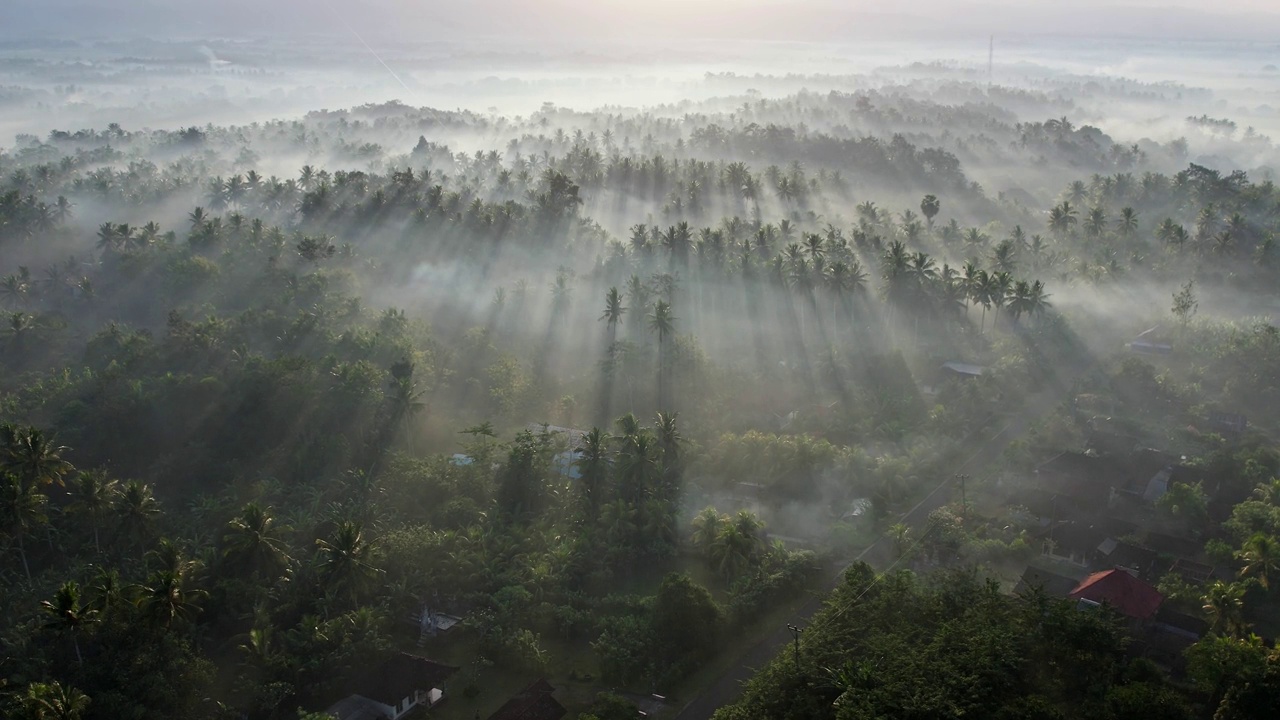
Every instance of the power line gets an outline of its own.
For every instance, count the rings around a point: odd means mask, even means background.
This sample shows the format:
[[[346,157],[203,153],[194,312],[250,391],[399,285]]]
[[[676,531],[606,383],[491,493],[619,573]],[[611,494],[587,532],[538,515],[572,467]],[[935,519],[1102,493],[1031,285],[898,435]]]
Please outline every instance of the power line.
[[[337,11],[330,3],[329,8],[331,12],[337,19],[364,47],[411,96],[414,92],[400,77],[364,39]]]

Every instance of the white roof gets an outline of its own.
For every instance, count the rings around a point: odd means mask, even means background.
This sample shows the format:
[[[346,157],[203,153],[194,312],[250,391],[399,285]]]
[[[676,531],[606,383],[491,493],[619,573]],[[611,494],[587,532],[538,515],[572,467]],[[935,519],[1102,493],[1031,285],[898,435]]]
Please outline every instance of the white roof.
[[[973,364],[957,362],[945,362],[942,367],[962,374],[979,376],[984,373],[985,368],[981,366]]]

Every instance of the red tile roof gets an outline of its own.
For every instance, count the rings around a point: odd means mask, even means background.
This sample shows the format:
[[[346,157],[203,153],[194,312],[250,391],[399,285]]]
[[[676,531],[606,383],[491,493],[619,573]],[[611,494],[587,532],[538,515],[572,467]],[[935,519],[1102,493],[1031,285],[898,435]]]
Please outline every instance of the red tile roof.
[[[1068,596],[1073,599],[1083,599],[1098,603],[1106,603],[1128,617],[1139,619],[1149,618],[1156,614],[1164,598],[1157,589],[1120,569],[1114,569],[1092,574],[1084,579]]]

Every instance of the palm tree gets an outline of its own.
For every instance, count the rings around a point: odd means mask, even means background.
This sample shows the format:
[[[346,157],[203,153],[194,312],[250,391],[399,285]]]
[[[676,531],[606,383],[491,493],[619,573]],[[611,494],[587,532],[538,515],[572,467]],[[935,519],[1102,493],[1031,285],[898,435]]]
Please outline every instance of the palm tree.
[[[5,303],[11,308],[26,306],[31,287],[29,283],[17,274],[9,274],[0,281],[0,292],[4,295]]]
[[[123,485],[113,499],[112,509],[116,517],[116,531],[118,536],[135,547],[140,546],[150,537],[155,520],[161,511],[158,501],[154,497],[150,486],[135,480],[130,480]]]
[[[2,473],[0,477],[0,523],[6,534],[16,540],[26,576],[30,582],[32,576],[25,551],[25,537],[37,527],[47,522],[45,508],[49,499],[34,486],[24,482],[16,476],[9,473]]]
[[[1265,589],[1269,589],[1269,577],[1280,571],[1280,542],[1275,537],[1260,533],[1256,533],[1245,542],[1240,550],[1235,553],[1236,559],[1244,563],[1239,572],[1240,578],[1251,577],[1256,578],[1260,586]]]
[[[285,549],[280,530],[275,524],[269,508],[265,508],[255,503],[249,503],[243,507],[239,515],[229,522],[223,538],[223,556],[234,566],[243,566],[255,577],[260,571],[266,571],[276,577],[287,567],[290,559]]]
[[[981,246],[985,245],[989,238],[979,229],[975,227],[970,227],[965,231],[962,239],[971,254],[976,254],[978,250]]]
[[[1012,273],[1016,268],[1017,263],[1016,259],[1017,247],[1012,239],[1004,239],[992,249],[990,257],[993,270],[999,272],[1007,272]]]
[[[197,206],[193,210],[188,217],[193,232],[201,228],[209,218],[203,207]]]
[[[995,317],[993,324],[998,320],[1000,309],[1007,303],[1013,283],[1012,275],[1006,272],[997,272],[990,274],[989,280],[991,292],[990,301],[995,309]]]
[[[364,538],[362,524],[351,521],[342,521],[328,539],[317,539],[316,544],[319,549],[321,576],[327,591],[345,592],[353,603],[361,594],[383,571],[374,565],[375,546]]]
[[[100,569],[88,589],[91,594],[89,605],[100,617],[116,608],[124,597],[125,590],[117,570]]]
[[[21,698],[21,705],[23,709],[32,720],[82,720],[91,702],[89,696],[74,688],[55,681],[50,683],[32,683],[27,686],[25,694]]]
[[[654,437],[646,429],[624,437],[619,452],[618,461],[619,497],[633,507],[652,494],[655,487],[659,469]]]
[[[1211,632],[1235,635],[1244,629],[1245,625],[1243,618],[1243,600],[1246,588],[1241,583],[1227,583],[1217,579],[1206,587],[1202,608],[1209,619]]]
[[[922,200],[920,206],[921,212],[926,219],[928,229],[932,231],[934,223],[934,219],[940,210],[941,204],[939,199],[934,194],[926,194]]]
[[[666,347],[666,340],[668,335],[674,332],[674,324],[677,319],[673,316],[670,304],[660,299],[649,316],[650,329],[658,334],[659,367],[658,376],[658,396],[659,406],[665,408],[667,404],[666,391],[666,368],[667,364]]]
[[[118,482],[110,478],[103,469],[78,473],[71,492],[72,500],[69,509],[75,514],[84,517],[92,529],[96,552],[101,553],[99,538],[99,531],[102,519],[110,511],[114,497],[118,489]]]
[[[641,309],[648,306],[648,301],[651,296],[652,292],[649,286],[638,275],[632,274],[628,280],[626,294],[632,309]],[[633,322],[638,325],[644,318],[643,314],[636,312],[632,313]]]
[[[22,354],[28,340],[35,332],[37,325],[35,316],[24,312],[14,312],[7,315],[8,326],[4,328],[4,334],[8,337],[11,347],[18,355]]]
[[[893,539],[896,556],[900,558],[905,554],[911,535],[911,530],[910,526],[900,522],[889,527],[887,533]]]
[[[169,629],[175,621],[192,621],[203,609],[197,602],[207,595],[204,591],[188,587],[188,582],[183,573],[168,569],[164,569],[152,574],[144,585],[138,586],[136,605],[148,616],[157,622],[165,629]]]
[[[98,612],[81,604],[80,587],[73,581],[67,581],[58,589],[53,600],[45,600],[40,603],[43,610],[49,616],[45,624],[46,628],[66,633],[71,637],[78,663],[84,664],[77,636],[83,628],[97,621]]]
[[[1092,238],[1100,238],[1105,232],[1108,221],[1105,209],[1101,207],[1093,207],[1089,212],[1085,222],[1085,230],[1087,235]]]
[[[728,517],[719,513],[713,506],[707,506],[694,519],[692,523],[693,527],[692,541],[695,547],[709,553],[716,542],[724,525],[728,523]]]
[[[656,428],[662,467],[664,501],[674,501],[679,492],[682,475],[682,470],[679,447],[685,441],[679,431],[677,423],[678,413],[667,413],[659,412],[656,416]]]
[[[901,303],[906,300],[907,283],[909,276],[911,257],[904,243],[894,240],[886,249],[881,259],[882,277],[886,281],[885,292],[887,298]]]
[[[582,498],[589,513],[589,517],[594,517],[603,498],[609,465],[608,436],[598,428],[594,428],[583,437],[581,450],[575,463],[579,470]]]
[[[743,509],[735,516],[722,524],[720,532],[711,547],[710,556],[713,563],[725,578],[734,578],[759,557],[762,543],[759,533],[761,525],[752,513]]]
[[[1025,312],[1034,317],[1038,317],[1044,314],[1048,310],[1052,308],[1052,304],[1047,299],[1051,296],[1044,292],[1044,286],[1041,280],[1036,280],[1031,283],[1030,290],[1025,301]]]
[[[622,303],[622,298],[617,286],[610,288],[606,295],[606,303],[604,311],[600,319],[607,321],[608,332],[609,336],[609,344],[612,345],[616,340],[617,325],[622,318],[626,310]]]
[[[75,468],[61,456],[68,448],[56,444],[54,440],[37,427],[0,426],[0,460],[5,468],[16,474],[25,482],[35,485],[45,485],[53,483],[63,486],[65,475]]]
[[[1060,237],[1069,233],[1076,223],[1077,219],[1077,214],[1075,209],[1071,206],[1069,202],[1065,201],[1059,205],[1054,207],[1050,210],[1049,221],[1049,226],[1052,232]]]
[[[1125,237],[1130,237],[1135,234],[1138,228],[1138,213],[1131,207],[1123,207],[1117,223],[1120,234]]]
[[[1272,505],[1280,505],[1280,478],[1273,478],[1268,481],[1260,484],[1253,490],[1253,495],[1263,502]]]

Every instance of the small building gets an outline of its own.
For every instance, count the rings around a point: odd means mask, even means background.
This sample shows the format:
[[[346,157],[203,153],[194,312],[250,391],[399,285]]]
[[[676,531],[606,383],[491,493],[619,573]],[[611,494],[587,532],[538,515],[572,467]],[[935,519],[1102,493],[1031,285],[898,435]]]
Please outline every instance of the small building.
[[[1054,598],[1065,598],[1078,584],[1078,580],[1034,567],[1027,567],[1014,590],[1015,595],[1025,596],[1037,591],[1042,591],[1046,596]]]
[[[328,708],[325,712],[338,720],[399,720],[417,707],[434,707],[444,699],[443,683],[460,669],[406,653],[398,653],[376,667],[368,670],[355,684],[355,692]]]
[[[550,436],[555,443],[564,442],[567,447],[552,458],[552,467],[555,472],[563,477],[576,480],[581,478],[581,472],[577,462],[582,459],[587,431],[548,424],[539,424],[535,423],[527,425],[525,429],[536,436],[544,433]]]
[[[1170,572],[1175,573],[1187,582],[1196,585],[1203,585],[1213,578],[1215,570],[1211,565],[1179,557],[1170,568]]]
[[[1248,421],[1245,415],[1236,413],[1218,412],[1210,412],[1208,418],[1208,425],[1212,431],[1227,437],[1238,437],[1244,434],[1248,427]]]
[[[1162,335],[1160,326],[1147,329],[1139,334],[1129,345],[1130,350],[1135,353],[1144,354],[1165,355],[1171,353],[1173,348]]]
[[[1114,569],[1092,574],[1083,579],[1067,596],[1082,603],[1096,606],[1106,604],[1125,616],[1140,622],[1153,619],[1163,602],[1163,595],[1154,587],[1138,579],[1124,569]]]
[[[982,366],[974,364],[953,361],[949,361],[942,364],[939,370],[940,379],[953,378],[970,379],[980,377],[983,375],[986,369]]]
[[[539,679],[508,701],[487,719],[490,720],[559,720],[567,713],[567,709],[552,696],[555,690],[545,679]]]

